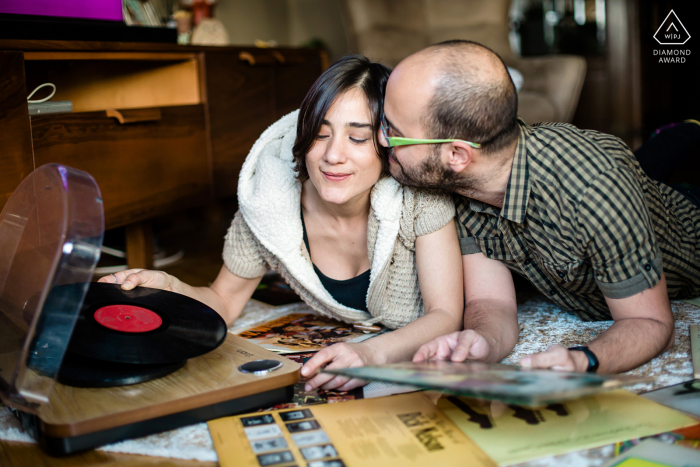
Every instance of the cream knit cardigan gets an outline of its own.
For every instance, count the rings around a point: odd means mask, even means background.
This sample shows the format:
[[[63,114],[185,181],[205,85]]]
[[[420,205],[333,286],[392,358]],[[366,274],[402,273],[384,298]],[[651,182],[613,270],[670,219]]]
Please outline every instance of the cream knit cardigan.
[[[236,214],[226,237],[223,258],[228,269],[237,276],[247,278],[261,277],[269,268],[277,271],[311,308],[324,315],[353,323],[381,323],[391,328],[401,327],[423,315],[423,304],[419,288],[415,256],[415,237],[437,231],[453,219],[455,208],[450,197],[425,193],[401,186],[391,177],[377,181],[371,192],[371,206],[368,227],[368,251],[371,268],[369,288],[366,299],[369,313],[344,306],[336,301],[323,286],[315,272],[304,242],[300,213],[301,184],[295,177],[292,149],[296,135],[297,110],[284,117],[267,129],[254,145],[241,169],[238,187],[239,210]]]

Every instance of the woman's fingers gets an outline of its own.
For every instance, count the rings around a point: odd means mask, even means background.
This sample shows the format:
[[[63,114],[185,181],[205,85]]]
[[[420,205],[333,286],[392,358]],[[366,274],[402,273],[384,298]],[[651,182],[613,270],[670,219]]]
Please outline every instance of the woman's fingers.
[[[326,389],[334,389],[342,386],[350,382],[351,378],[343,376],[324,373],[317,374],[321,368],[334,369],[363,366],[364,362],[356,348],[359,344],[352,345],[343,343],[338,343],[321,350],[311,359],[305,363],[302,369],[302,375],[306,377],[316,375],[306,383],[305,390],[309,391],[319,387]]]
[[[144,286],[154,288],[170,290],[170,284],[168,275],[162,271],[158,271],[141,269],[130,269],[105,276],[100,278],[98,282],[121,284],[121,288],[125,290],[130,290],[138,286]]]

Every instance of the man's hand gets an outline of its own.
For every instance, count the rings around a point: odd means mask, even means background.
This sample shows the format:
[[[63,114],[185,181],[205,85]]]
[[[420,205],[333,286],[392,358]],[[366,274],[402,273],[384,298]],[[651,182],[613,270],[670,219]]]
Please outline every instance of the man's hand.
[[[474,330],[469,329],[437,337],[420,347],[413,358],[413,362],[417,363],[434,360],[450,360],[454,362],[461,362],[465,360],[471,360],[486,361],[491,353],[491,349],[486,339]]]
[[[177,292],[175,283],[177,279],[170,275],[161,271],[140,269],[131,269],[104,276],[97,282],[121,284],[121,288],[125,290],[130,290],[138,286],[153,288],[170,291]]]
[[[347,391],[366,384],[364,380],[337,375],[327,374],[318,374],[321,368],[332,369],[359,367],[369,365],[374,363],[370,357],[371,353],[367,347],[361,343],[337,343],[321,350],[303,365],[301,372],[302,376],[306,378],[313,377],[305,384],[305,390],[310,391],[319,387],[326,390],[333,389],[339,391]]]
[[[572,371],[585,372],[588,366],[588,360],[584,353],[580,351],[571,351],[563,345],[555,344],[548,347],[546,351],[531,355],[525,356],[520,360],[520,365],[524,367],[550,369],[564,371]]]

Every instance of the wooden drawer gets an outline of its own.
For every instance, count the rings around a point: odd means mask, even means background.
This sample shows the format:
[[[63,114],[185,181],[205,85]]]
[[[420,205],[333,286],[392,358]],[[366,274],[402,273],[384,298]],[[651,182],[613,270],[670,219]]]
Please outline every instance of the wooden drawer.
[[[276,111],[276,118],[279,118],[299,108],[305,96],[315,81],[325,69],[327,59],[324,51],[318,50],[285,50],[280,53],[284,60],[276,66],[275,81]]]
[[[104,202],[106,228],[113,228],[207,202],[212,199],[210,162],[207,149],[204,105],[125,110],[111,118],[106,111],[31,117],[31,124],[35,167],[52,162],[64,164],[90,173],[96,180],[101,190]]]
[[[251,49],[242,51],[237,54],[207,52],[205,56],[206,84],[210,122],[215,194],[220,197],[236,195],[239,171],[252,146],[264,130],[282,116],[298,108],[313,83],[324,69],[325,57],[321,51],[310,49]]]
[[[18,52],[0,52],[0,211],[14,190],[24,178],[33,170],[31,154],[31,139],[28,125],[29,119],[26,101],[27,92],[24,83],[24,64],[22,54]]]
[[[271,62],[251,65],[240,58],[238,54],[222,53],[207,53],[205,57],[206,81],[207,95],[210,119],[214,185],[216,195],[220,197],[232,196],[236,195],[239,171],[253,144],[264,130],[274,122],[274,69]]]

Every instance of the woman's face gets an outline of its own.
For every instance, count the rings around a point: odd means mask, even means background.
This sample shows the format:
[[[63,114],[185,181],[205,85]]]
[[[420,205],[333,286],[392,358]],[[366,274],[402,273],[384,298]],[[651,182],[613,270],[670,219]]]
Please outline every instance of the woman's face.
[[[372,137],[371,117],[366,97],[360,89],[353,88],[338,96],[328,110],[316,140],[306,156],[306,164],[310,180],[324,201],[336,204],[344,204],[367,193],[378,180],[382,169],[381,162],[375,148]]]

